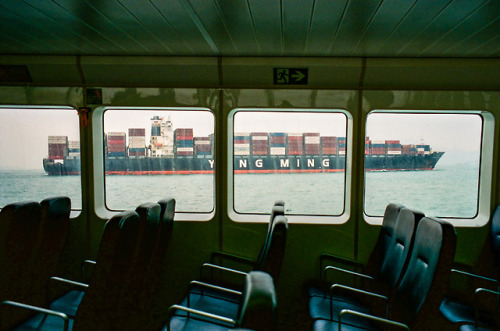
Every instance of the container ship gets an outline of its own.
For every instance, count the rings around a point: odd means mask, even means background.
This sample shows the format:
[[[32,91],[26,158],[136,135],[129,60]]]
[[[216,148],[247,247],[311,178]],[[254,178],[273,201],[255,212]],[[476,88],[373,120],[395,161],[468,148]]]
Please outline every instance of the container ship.
[[[159,175],[182,174],[213,174],[215,165],[214,160],[214,136],[194,137],[192,128],[179,128],[174,130],[170,117],[165,119],[155,115],[152,119],[150,142],[146,143],[146,128],[128,128],[128,143],[126,132],[106,132],[104,142],[104,165],[106,175]],[[346,137],[322,136],[318,133],[253,132],[247,133],[240,132],[234,134],[233,155],[233,169],[235,174],[260,173],[289,173],[340,172],[345,171]],[[399,140],[372,141],[367,137],[365,143],[365,168],[369,171],[393,171],[432,170],[445,152],[434,152],[428,144],[401,144]],[[48,175],[80,175],[80,149],[79,142],[71,141],[65,136],[48,136],[48,157],[43,159],[43,167]]]

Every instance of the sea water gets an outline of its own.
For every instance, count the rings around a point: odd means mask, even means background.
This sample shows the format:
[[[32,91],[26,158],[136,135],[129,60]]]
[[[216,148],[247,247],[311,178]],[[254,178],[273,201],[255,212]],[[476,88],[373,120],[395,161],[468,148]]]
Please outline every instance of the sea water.
[[[422,210],[426,215],[456,217],[474,217],[477,211],[478,197],[478,182],[479,172],[477,168],[465,165],[441,166],[431,171],[405,171],[367,172],[365,177],[364,193],[358,192],[356,187],[351,187],[351,194],[356,197],[364,196],[363,204],[365,213],[372,216],[382,215],[385,207],[390,202],[400,203],[409,207]],[[233,188],[235,210],[240,213],[268,213],[274,201],[280,199],[286,201],[286,213],[291,214],[338,215],[343,214],[346,196],[345,183],[350,181],[343,172],[335,173],[258,174],[238,174],[234,176]],[[205,213],[214,210],[214,197],[215,187],[213,175],[163,175],[129,176],[111,175],[105,177],[105,195],[107,208],[114,210],[134,209],[139,203],[156,201],[168,197],[175,197],[178,211],[200,212]],[[71,197],[73,209],[82,209],[81,176],[49,176],[42,170],[13,170],[0,172],[0,207],[12,202],[27,200],[39,201],[49,196],[64,195]]]

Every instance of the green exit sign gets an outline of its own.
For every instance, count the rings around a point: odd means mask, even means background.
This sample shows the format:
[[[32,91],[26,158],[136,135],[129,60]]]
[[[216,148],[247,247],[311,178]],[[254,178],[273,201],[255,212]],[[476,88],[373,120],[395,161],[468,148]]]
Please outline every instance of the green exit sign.
[[[273,76],[275,85],[308,85],[308,68],[273,68]]]

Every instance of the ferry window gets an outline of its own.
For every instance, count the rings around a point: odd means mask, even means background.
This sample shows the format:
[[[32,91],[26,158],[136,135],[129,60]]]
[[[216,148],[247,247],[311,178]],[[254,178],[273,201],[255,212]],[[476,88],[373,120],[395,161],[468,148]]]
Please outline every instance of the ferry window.
[[[21,201],[40,201],[46,197],[63,195],[70,197],[72,204],[72,209],[81,209],[80,143],[79,120],[76,110],[72,108],[46,107],[40,108],[22,107],[0,107],[0,208],[10,203]]]
[[[368,115],[366,125],[365,150],[365,192],[364,211],[367,216],[382,216],[386,205],[390,202],[396,202],[423,211],[426,215],[450,218],[473,219],[479,212],[480,167],[483,129],[483,117],[476,113],[399,113],[375,112]]]
[[[214,207],[214,118],[209,110],[179,110],[107,109],[104,114],[104,134],[103,139],[105,182],[105,200],[107,208],[111,210],[133,209],[143,202],[154,202],[167,197],[176,198],[176,212],[211,213]]]
[[[230,147],[232,154],[230,169],[232,168],[232,208],[235,214],[231,217],[238,220],[245,220],[244,215],[266,214],[270,211],[274,201],[280,199],[285,201],[286,214],[290,216],[297,215],[338,216],[345,213],[347,124],[348,120],[345,112],[338,110],[310,110],[305,111],[291,110],[235,110],[232,119],[232,135]]]

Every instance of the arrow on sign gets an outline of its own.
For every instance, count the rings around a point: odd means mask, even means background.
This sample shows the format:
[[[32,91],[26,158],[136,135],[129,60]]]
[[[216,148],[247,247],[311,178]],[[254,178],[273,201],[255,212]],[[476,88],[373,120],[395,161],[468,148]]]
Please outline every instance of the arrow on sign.
[[[273,72],[274,84],[283,85],[308,85],[308,68],[274,68]]]
[[[293,76],[291,77],[296,81],[294,82],[298,82],[300,81],[306,77],[304,73],[301,71],[296,71],[296,73],[291,75]]]

